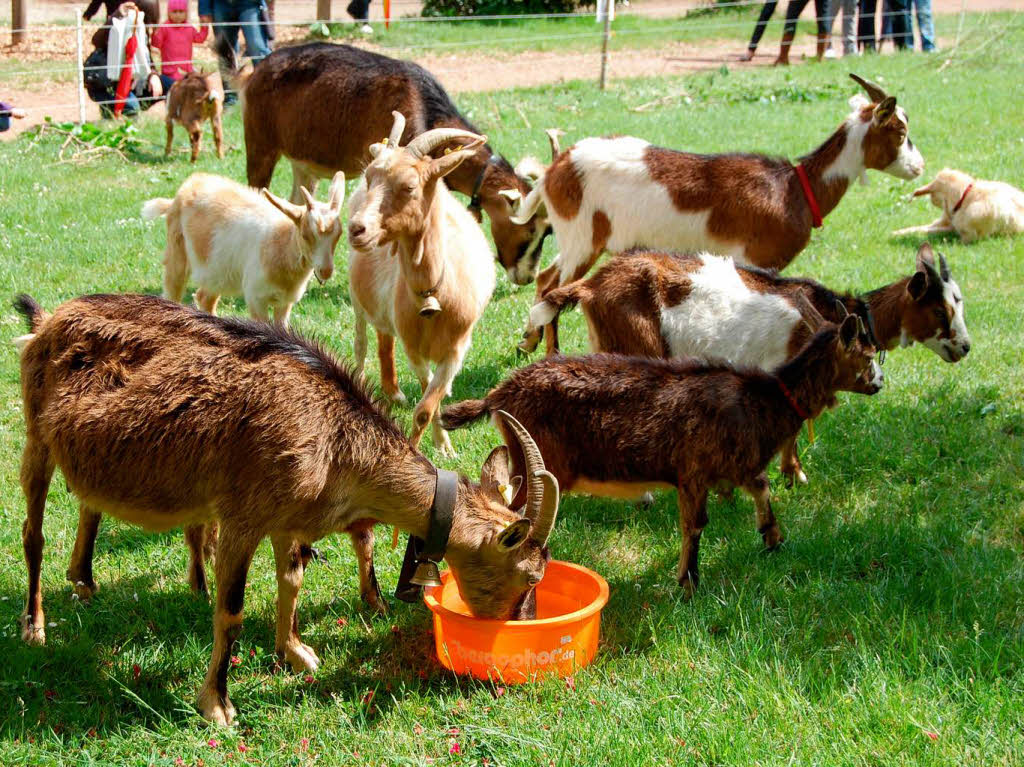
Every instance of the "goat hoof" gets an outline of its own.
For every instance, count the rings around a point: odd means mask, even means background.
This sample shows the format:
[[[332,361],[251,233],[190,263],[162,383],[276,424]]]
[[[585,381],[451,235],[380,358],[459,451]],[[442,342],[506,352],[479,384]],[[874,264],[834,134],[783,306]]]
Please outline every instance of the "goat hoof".
[[[691,599],[694,595],[699,584],[699,575],[695,573],[690,573],[688,572],[679,579],[679,584],[684,593],[684,599],[687,600]]]
[[[82,601],[88,602],[93,598],[98,591],[98,586],[94,581],[85,582],[77,579],[73,581],[73,593]]]
[[[296,642],[286,647],[283,654],[285,659],[295,672],[305,672],[312,673],[316,671],[320,664],[320,660],[312,648],[300,642]]]
[[[23,616],[22,621],[22,639],[25,643],[30,645],[41,646],[45,645],[45,629],[43,625],[36,626],[27,616]]]
[[[205,689],[201,692],[197,706],[203,718],[212,723],[224,726],[230,726],[235,722],[236,710],[228,697],[221,698],[215,690]]]
[[[805,473],[801,470],[798,469],[796,473],[796,480],[799,484],[806,485],[808,484],[808,480]]]
[[[654,504],[655,500],[653,495],[650,491],[643,493],[635,502],[635,506],[640,509],[650,509]]]
[[[777,526],[774,526],[763,533],[763,541],[767,550],[772,551],[776,550],[785,541]]]
[[[391,402],[395,404],[404,406],[408,404],[408,399],[404,393],[400,390],[394,393],[386,395]]]
[[[361,598],[365,605],[376,615],[387,615],[389,610],[387,604],[379,594],[375,591],[368,591],[361,594]]]

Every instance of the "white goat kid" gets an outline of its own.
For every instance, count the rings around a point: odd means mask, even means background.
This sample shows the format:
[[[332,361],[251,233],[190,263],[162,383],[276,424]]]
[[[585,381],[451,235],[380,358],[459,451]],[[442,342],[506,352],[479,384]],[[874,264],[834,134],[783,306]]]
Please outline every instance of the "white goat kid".
[[[258,191],[219,176],[196,172],[183,183],[174,198],[149,199],[142,207],[142,217],[147,220],[167,215],[167,240],[163,297],[180,302],[190,273],[196,277],[195,303],[200,309],[214,314],[220,295],[243,296],[253,318],[267,321],[273,307],[275,323],[286,327],[292,306],[302,297],[313,274],[322,282],[330,278],[334,268],[334,251],[343,231],[339,216],[345,195],[345,176],[340,172],[333,177],[327,204],[318,202],[303,188],[306,205],[297,205],[271,194],[266,188]]]
[[[487,139],[459,129],[433,129],[413,138],[406,147],[398,146],[406,121],[398,112],[388,141],[370,146],[373,158],[350,201],[349,234],[350,252],[349,275],[356,334],[354,353],[358,372],[362,373],[367,349],[367,321],[377,329],[382,391],[393,401],[405,402],[394,366],[394,338],[399,337],[424,393],[415,410],[411,442],[418,445],[424,431],[432,421],[434,445],[445,455],[454,455],[450,440],[438,421],[441,400],[448,394],[471,343],[472,330],[491,297],[495,284],[494,258],[480,225],[450,193],[442,180]],[[434,159],[429,153],[453,139],[469,139],[469,144]]]

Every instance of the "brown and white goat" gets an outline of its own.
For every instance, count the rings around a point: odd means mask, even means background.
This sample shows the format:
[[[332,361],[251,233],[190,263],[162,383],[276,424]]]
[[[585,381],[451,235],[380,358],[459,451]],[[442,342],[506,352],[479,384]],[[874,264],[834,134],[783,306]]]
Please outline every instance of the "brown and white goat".
[[[875,348],[862,342],[859,318],[850,316],[839,326],[829,325],[815,334],[797,355],[770,373],[721,365],[708,366],[696,360],[669,360],[601,354],[578,357],[552,357],[518,370],[481,400],[468,400],[444,409],[444,423],[454,429],[501,410],[514,415],[530,432],[562,492],[576,491],[615,497],[635,497],[655,487],[677,488],[682,545],[677,576],[679,584],[691,592],[698,582],[697,551],[701,532],[707,522],[706,499],[708,489],[722,482],[743,487],[755,500],[758,528],[769,549],[783,541],[771,508],[766,466],[783,444],[798,433],[805,419],[816,415],[833,402],[836,391],[860,388],[873,374]],[[512,454],[513,472],[522,459],[511,433],[497,421]]]
[[[350,177],[360,174],[371,159],[367,148],[388,135],[393,110],[405,114],[408,123],[401,138],[403,143],[428,130],[453,127],[476,135],[481,132],[461,114],[436,78],[417,64],[353,46],[324,43],[311,43],[280,48],[262,60],[242,88],[248,183],[256,187],[269,186],[276,162],[283,155],[291,161],[293,178],[292,202],[300,202],[300,187],[314,191],[318,180],[341,170]],[[544,238],[550,230],[542,216],[525,223],[512,223],[513,206],[500,192],[512,188],[525,195],[532,189],[528,180],[515,172],[512,166],[487,144],[479,144],[446,179],[449,188],[470,197],[469,207],[479,221],[486,211],[499,261],[513,283],[525,285],[535,278]]]
[[[873,337],[866,340],[885,350],[920,342],[948,362],[957,362],[970,351],[970,340],[965,323],[963,297],[941,253],[937,269],[932,248],[926,243],[918,249],[915,273],[859,297],[836,293],[810,279],[784,278],[771,271],[736,266],[731,258],[707,254],[685,255],[639,250],[615,256],[592,276],[552,291],[530,311],[531,325],[541,326],[569,306],[579,303],[587,322],[591,351],[654,357],[694,357],[771,370],[795,355],[809,339],[810,332],[800,313],[800,300],[807,300],[828,322],[841,322],[848,313],[860,316]],[[795,439],[782,450],[782,472],[792,481],[807,482],[797,455]]]
[[[141,208],[144,220],[167,216],[167,240],[165,256],[164,297],[179,302],[191,273],[198,286],[194,297],[198,307],[213,314],[221,295],[243,295],[252,318],[268,321],[272,307],[276,324],[287,326],[292,306],[302,297],[313,274],[322,282],[330,278],[334,268],[334,251],[344,229],[339,219],[345,193],[345,179],[342,173],[334,175],[327,204],[318,202],[303,188],[305,203],[300,206],[277,197],[264,188],[260,192],[223,177],[197,172],[184,181],[174,198],[149,199]]]
[[[218,158],[224,158],[222,119],[224,92],[220,74],[216,72],[205,74],[194,71],[190,71],[172,85],[168,93],[166,107],[166,136],[165,157],[170,155],[173,142],[174,122],[180,123],[189,135],[191,147],[191,162],[196,163],[200,149],[203,120],[210,119]]]
[[[350,293],[355,314],[355,357],[358,372],[362,372],[367,349],[366,327],[368,320],[377,330],[382,389],[391,400],[404,401],[394,366],[394,338],[398,336],[424,393],[416,408],[411,441],[417,446],[427,425],[433,421],[433,444],[445,454],[454,455],[450,440],[438,421],[440,401],[447,394],[469,348],[474,327],[492,295],[496,276],[487,241],[478,223],[447,191],[443,178],[465,160],[485,138],[457,129],[436,129],[419,135],[402,148],[399,144],[406,120],[396,111],[389,140],[371,146],[373,158],[350,202],[349,232],[350,252],[349,264]],[[467,147],[433,158],[430,152],[454,139],[471,140]]]
[[[637,246],[685,252],[705,251],[734,257],[739,263],[768,268],[784,269],[807,244],[815,221],[815,206],[823,217],[836,207],[851,183],[872,168],[907,180],[920,176],[925,163],[909,137],[906,113],[880,87],[853,76],[868,92],[871,102],[859,95],[850,100],[853,111],[824,143],[794,166],[788,159],[737,153],[702,155],[661,148],[635,137],[588,138],[558,153],[533,191],[521,200],[514,221],[529,221],[533,215],[543,215],[552,225],[560,252],[555,262],[537,277],[537,297],[542,298],[549,290],[582,278],[604,251],[619,252]],[[547,353],[557,351],[557,324],[548,325]],[[532,352],[540,338],[539,330],[531,330],[520,348]],[[812,194],[806,195],[799,174],[804,171]]]
[[[315,670],[320,660],[298,633],[296,603],[313,541],[336,531],[349,532],[357,555],[362,593],[373,602],[376,590],[372,559],[374,525],[380,522],[425,538],[436,484],[436,468],[408,442],[394,422],[377,407],[369,393],[325,350],[271,325],[205,314],[156,297],[133,295],[96,295],[68,301],[48,316],[31,298],[20,296],[16,306],[29,319],[31,334],[19,339],[26,436],[20,479],[28,504],[22,539],[29,575],[22,638],[33,645],[46,642],[41,586],[44,505],[55,466],[83,506],[156,531],[219,520],[213,654],[197,705],[206,719],[229,724],[236,715],[226,687],[232,646],[240,633],[248,568],[259,541],[270,536],[276,561],[278,586],[276,649],[295,669]],[[486,462],[480,486],[460,478],[445,558],[471,611],[477,616],[502,619],[528,617],[533,587],[543,578],[549,554],[545,545],[557,512],[557,489],[524,429],[515,425],[532,460],[524,469],[529,493],[524,517],[507,506],[494,480],[507,481],[507,452],[501,447]]]

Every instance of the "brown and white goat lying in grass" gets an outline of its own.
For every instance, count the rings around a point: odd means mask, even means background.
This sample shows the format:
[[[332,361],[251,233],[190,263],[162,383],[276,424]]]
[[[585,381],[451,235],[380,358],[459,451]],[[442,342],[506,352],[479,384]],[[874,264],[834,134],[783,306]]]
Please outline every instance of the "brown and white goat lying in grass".
[[[98,295],[68,301],[49,315],[25,295],[16,306],[28,319],[32,333],[19,339],[26,434],[20,480],[28,503],[22,538],[28,570],[28,596],[21,637],[34,645],[46,641],[41,586],[44,510],[49,483],[56,466],[85,510],[108,513],[153,531],[219,520],[213,654],[197,705],[206,719],[229,724],[236,715],[226,689],[232,645],[240,634],[248,568],[259,542],[270,536],[276,561],[278,585],[276,649],[295,669],[316,670],[319,658],[299,637],[296,604],[313,541],[336,531],[349,532],[358,560],[363,597],[377,599],[372,559],[374,525],[381,522],[426,538],[437,477],[435,467],[421,455],[353,377],[324,349],[265,323],[216,317],[151,296]],[[507,506],[493,480],[507,475],[507,453],[499,448],[484,467],[482,485],[460,479],[445,556],[469,608],[477,616],[503,619],[528,617],[533,587],[542,579],[549,555],[545,545],[557,512],[557,490],[524,429],[512,424],[525,443],[518,449],[533,459],[524,469],[529,498],[524,517]]]
[[[828,322],[841,322],[848,313],[861,317],[880,351],[920,342],[948,362],[957,362],[970,351],[962,294],[941,253],[937,269],[931,247],[925,243],[918,250],[915,273],[858,297],[837,293],[810,279],[784,278],[771,271],[736,266],[732,259],[707,254],[685,255],[639,250],[615,256],[590,277],[553,290],[530,311],[530,324],[541,327],[566,308],[579,302],[587,322],[591,351],[665,358],[689,356],[772,370],[799,352],[811,335],[800,313],[800,301],[807,300]],[[794,439],[783,448],[781,470],[790,479],[806,483]]]
[[[1019,234],[1024,231],[1024,192],[1004,182],[979,180],[961,171],[946,168],[940,171],[932,182],[914,191],[913,197],[929,195],[932,204],[942,210],[940,218],[928,225],[911,227],[895,231],[894,235],[926,234],[956,232],[965,245],[987,236]]]
[[[302,297],[313,274],[322,282],[330,278],[334,268],[334,250],[344,230],[339,218],[345,194],[345,178],[340,172],[333,178],[327,204],[316,202],[305,189],[305,205],[296,205],[275,196],[265,189],[260,192],[223,177],[197,172],[184,181],[174,198],[149,199],[141,208],[144,220],[167,216],[167,240],[165,256],[164,297],[180,302],[191,273],[198,285],[194,299],[199,308],[214,314],[220,295],[243,295],[252,318],[268,321],[273,307],[275,322],[286,327],[292,306]]]
[[[404,402],[394,365],[394,338],[398,336],[424,393],[416,408],[411,439],[416,446],[432,420],[434,445],[446,455],[454,455],[449,438],[438,422],[439,403],[446,396],[470,346],[473,328],[489,301],[495,285],[495,271],[489,246],[478,223],[447,189],[442,178],[470,156],[485,138],[459,129],[435,129],[419,135],[403,147],[398,146],[406,121],[397,111],[389,140],[371,146],[372,160],[350,202],[349,232],[350,252],[350,293],[355,314],[355,357],[358,372],[362,372],[367,349],[366,327],[368,320],[377,330],[382,389],[388,398]],[[439,146],[454,139],[471,139],[468,146],[433,159],[429,154]]]
[[[863,389],[876,378],[875,348],[862,342],[861,319],[850,315],[840,326],[830,325],[818,331],[797,355],[770,373],[721,365],[708,366],[696,360],[667,360],[602,354],[579,357],[552,357],[518,370],[481,400],[468,400],[444,409],[444,423],[449,429],[459,427],[500,410],[513,414],[530,431],[562,492],[576,491],[616,497],[635,497],[655,487],[676,487],[678,494],[682,546],[677,575],[680,585],[691,591],[698,583],[697,551],[701,532],[707,522],[706,497],[709,488],[723,482],[742,487],[755,499],[758,527],[768,548],[776,547],[783,539],[771,509],[766,465],[785,443],[798,433],[804,421],[831,405],[838,390]],[[498,422],[512,455],[513,474],[522,463],[511,433]]]
[[[189,135],[191,147],[191,162],[196,163],[200,149],[203,120],[210,119],[218,158],[224,158],[222,119],[224,92],[220,74],[216,72],[205,74],[194,71],[190,71],[172,85],[167,97],[165,157],[170,155],[173,142],[173,127],[175,122],[181,124]]]
[[[548,216],[560,249],[556,261],[537,277],[537,295],[540,299],[551,289],[582,278],[604,251],[619,252],[638,246],[684,252],[706,251],[734,257],[737,262],[767,268],[785,268],[808,243],[813,225],[820,225],[813,212],[815,205],[823,217],[836,207],[851,183],[871,168],[908,180],[922,173],[925,162],[909,138],[906,114],[880,87],[853,76],[868,92],[871,102],[858,95],[850,101],[853,111],[825,142],[794,165],[787,159],[755,154],[732,153],[701,155],[661,148],[635,137],[588,138],[561,152],[552,138],[554,159],[533,191],[520,204],[515,221],[526,221],[536,214]],[[530,330],[520,348],[532,352],[541,336],[538,330]],[[557,324],[548,325],[547,353],[557,351]],[[813,196],[805,194],[799,172],[804,171]]]

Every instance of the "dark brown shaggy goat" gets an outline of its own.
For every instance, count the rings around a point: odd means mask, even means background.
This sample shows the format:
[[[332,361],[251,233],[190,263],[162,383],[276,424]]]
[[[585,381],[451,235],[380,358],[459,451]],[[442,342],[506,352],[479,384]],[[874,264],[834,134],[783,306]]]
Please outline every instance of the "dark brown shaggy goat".
[[[173,141],[173,127],[175,122],[180,123],[188,133],[191,145],[191,162],[196,162],[200,149],[203,121],[209,119],[212,126],[215,145],[218,158],[224,158],[222,119],[224,92],[220,74],[216,72],[205,74],[192,71],[187,73],[170,88],[167,99],[165,156],[170,155]]]
[[[248,568],[257,545],[267,536],[273,543],[278,582],[277,652],[298,669],[315,670],[320,660],[298,635],[296,604],[313,541],[338,530],[350,533],[356,551],[363,594],[376,591],[372,562],[373,526],[379,521],[426,538],[437,479],[436,471],[352,377],[325,350],[268,324],[214,317],[153,296],[92,295],[69,301],[48,315],[31,299],[22,295],[15,305],[28,318],[32,333],[17,339],[27,433],[20,476],[28,505],[22,536],[30,581],[21,637],[34,645],[46,641],[41,589],[44,508],[51,475],[57,466],[85,511],[108,513],[155,531],[219,520],[213,654],[197,705],[206,719],[229,724],[236,714],[226,689],[231,647],[240,633]],[[512,424],[524,441],[520,449],[535,457],[525,478],[530,489],[525,518],[507,507],[493,479],[507,480],[507,452],[501,447],[485,463],[481,485],[460,479],[445,556],[466,602],[475,615],[496,618],[527,617],[533,587],[543,576],[548,558],[546,542],[557,512],[557,488],[537,459],[537,449],[519,424]]]
[[[743,487],[755,500],[758,528],[768,549],[776,546],[783,540],[771,508],[766,466],[784,443],[798,433],[804,420],[833,404],[836,391],[854,389],[873,366],[874,348],[863,344],[858,336],[859,319],[850,315],[840,326],[827,325],[792,359],[771,373],[722,365],[708,367],[694,360],[665,360],[600,354],[581,357],[553,357],[518,370],[481,400],[463,401],[444,410],[445,428],[454,429],[501,410],[514,415],[530,431],[563,492],[576,491],[616,497],[634,497],[657,486],[677,488],[682,542],[677,579],[690,592],[698,583],[698,543],[706,521],[707,489],[721,482]],[[509,432],[499,423],[516,468],[522,460]]]
[[[389,136],[393,110],[404,114],[408,121],[400,143],[405,145],[416,135],[435,128],[457,128],[477,134],[483,133],[461,115],[440,83],[419,65],[350,46],[325,43],[314,43],[280,48],[264,59],[243,85],[248,184],[256,188],[269,187],[276,161],[283,155],[290,159],[293,171],[292,202],[301,202],[300,187],[315,191],[316,182],[341,170],[350,178],[359,175],[370,161],[369,146]],[[479,219],[481,210],[486,211],[500,262],[513,282],[524,285],[534,279],[543,241],[549,229],[545,218],[519,225],[511,222],[512,204],[498,192],[512,188],[528,195],[530,186],[507,161],[484,144],[445,179],[449,188],[471,197],[470,208]]]

